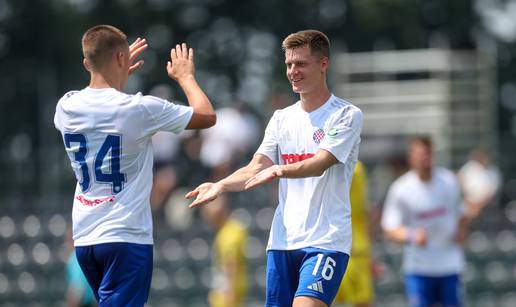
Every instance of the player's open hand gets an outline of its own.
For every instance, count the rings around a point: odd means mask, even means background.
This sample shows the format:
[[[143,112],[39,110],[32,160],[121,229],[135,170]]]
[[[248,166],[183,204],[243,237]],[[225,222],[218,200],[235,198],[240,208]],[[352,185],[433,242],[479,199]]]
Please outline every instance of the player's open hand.
[[[134,63],[134,62],[139,55],[148,47],[148,45],[145,39],[137,38],[129,47],[129,58],[131,66],[130,65],[129,71],[129,75],[130,75],[143,66],[144,62],[143,60],[139,60],[138,62]]]
[[[268,182],[275,178],[280,177],[284,174],[283,173],[280,166],[278,165],[273,165],[261,171],[257,174],[246,181],[244,188],[247,190],[257,186]]]
[[[191,208],[201,205],[206,204],[212,201],[218,197],[223,191],[221,185],[216,183],[203,183],[194,190],[187,193],[185,196],[186,200],[195,197],[197,198],[188,206]]]
[[[179,82],[180,81],[185,78],[193,77],[195,69],[194,64],[194,52],[192,48],[187,47],[186,43],[182,43],[181,45],[176,45],[176,47],[171,49],[170,56],[170,60],[167,64],[167,72],[169,77]]]
[[[415,230],[414,234],[413,243],[418,246],[423,247],[425,247],[427,243],[427,234],[425,230],[421,228],[419,228]]]

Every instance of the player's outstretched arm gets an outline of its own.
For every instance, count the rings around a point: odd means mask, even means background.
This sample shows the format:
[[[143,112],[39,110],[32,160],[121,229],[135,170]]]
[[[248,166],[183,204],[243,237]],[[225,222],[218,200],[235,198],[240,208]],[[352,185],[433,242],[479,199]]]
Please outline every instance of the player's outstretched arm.
[[[292,178],[300,178],[320,176],[331,166],[337,163],[338,161],[333,154],[323,149],[319,149],[314,156],[305,160],[291,164],[285,165],[273,165],[261,171],[247,180],[244,187],[246,190],[266,183],[277,177]]]
[[[384,234],[387,239],[400,243],[414,244],[418,246],[425,246],[427,242],[427,235],[425,230],[421,228],[411,229],[404,226],[401,226],[396,228],[390,229],[384,229]]]
[[[227,177],[215,183],[204,183],[202,184],[192,191],[188,192],[184,197],[188,199],[196,198],[189,206],[191,208],[211,202],[221,194],[225,192],[236,192],[244,190],[244,186],[246,181],[263,170],[273,165],[273,163],[267,156],[260,154],[256,154],[248,165],[239,169]]]
[[[194,110],[192,117],[185,129],[201,129],[208,128],[216,124],[216,116],[212,105],[208,98],[198,84],[195,78],[194,53],[193,48],[188,48],[186,44],[184,43],[171,49],[170,56],[170,60],[167,64],[167,72],[169,77],[177,81],[186,95],[189,104]]]

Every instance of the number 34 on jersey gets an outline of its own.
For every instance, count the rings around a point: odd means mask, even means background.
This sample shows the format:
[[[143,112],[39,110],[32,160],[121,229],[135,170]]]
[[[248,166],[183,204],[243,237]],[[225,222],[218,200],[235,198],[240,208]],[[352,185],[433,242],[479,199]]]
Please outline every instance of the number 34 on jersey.
[[[75,133],[64,133],[64,141],[66,148],[74,152],[74,160],[80,165],[80,174],[77,174],[80,186],[83,193],[88,191],[91,186],[91,175],[93,175],[96,183],[111,184],[113,194],[117,194],[123,189],[123,185],[126,181],[126,175],[120,172],[121,140],[121,135],[107,135],[102,145],[96,153],[92,165],[89,165],[86,158],[88,153],[88,142],[85,134]],[[106,160],[109,166],[109,172],[103,173],[102,166]]]

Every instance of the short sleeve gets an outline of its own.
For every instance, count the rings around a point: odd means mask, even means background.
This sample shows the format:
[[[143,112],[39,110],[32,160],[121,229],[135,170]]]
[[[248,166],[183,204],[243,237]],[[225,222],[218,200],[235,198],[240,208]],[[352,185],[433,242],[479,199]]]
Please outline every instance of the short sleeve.
[[[144,109],[146,121],[146,124],[144,128],[144,134],[151,135],[159,131],[167,131],[175,133],[180,133],[186,128],[193,114],[193,108],[188,106],[179,105],[157,97],[151,96],[143,96],[141,99],[141,105]]]
[[[395,185],[390,187],[390,188],[385,202],[381,221],[381,225],[384,230],[391,230],[399,227],[403,225],[403,214],[402,210],[400,197]]]
[[[60,108],[59,103],[56,107],[56,111],[54,115],[54,125],[57,130],[61,131],[61,127],[62,127],[61,123],[60,112]]]
[[[278,137],[277,139],[278,131],[278,111],[276,111],[270,120],[265,130],[263,141],[256,152],[256,154],[262,154],[268,157],[272,161],[276,164],[278,164]]]
[[[331,119],[330,123],[325,132],[325,137],[319,146],[319,149],[323,149],[328,151],[331,153],[342,163],[346,161],[356,145],[360,142],[360,135],[363,123],[363,116],[361,111],[355,107],[349,106],[343,108]]]

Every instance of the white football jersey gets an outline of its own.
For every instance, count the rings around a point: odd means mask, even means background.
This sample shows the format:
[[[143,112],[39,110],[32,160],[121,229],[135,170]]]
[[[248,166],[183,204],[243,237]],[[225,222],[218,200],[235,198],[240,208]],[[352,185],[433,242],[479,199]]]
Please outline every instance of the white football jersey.
[[[149,200],[152,183],[152,172],[153,158],[151,138],[157,131],[167,131],[178,133],[184,130],[194,112],[191,107],[177,105],[153,96],[131,95],[120,92],[115,89],[93,89],[88,87],[80,91],[72,91],[64,95],[58,102],[54,119],[55,126],[62,134],[65,147],[77,179],[72,215],[74,245],[81,246],[112,242],[124,242],[146,244],[153,244],[151,211]]]
[[[410,171],[399,178],[391,185],[385,202],[381,224],[384,229],[388,230],[404,226],[411,229],[422,228],[426,230],[427,236],[427,243],[425,247],[408,244],[404,246],[403,266],[404,272],[434,276],[440,276],[459,273],[463,270],[464,262],[462,248],[453,240],[457,229],[459,219],[463,212],[460,190],[456,177],[452,172],[442,168],[437,168],[432,171],[432,176],[430,182],[423,182],[415,172]]]
[[[363,120],[362,112],[358,108],[336,96],[332,95],[324,105],[309,113],[303,110],[300,101],[291,106],[275,112],[266,129],[264,139],[257,152],[268,157],[276,164],[291,164],[312,157],[318,149],[323,149],[333,154],[339,162],[329,168],[320,177],[294,178],[280,178],[279,183],[279,203],[273,220],[267,250],[289,250],[309,247],[313,247],[342,252],[349,254],[351,246],[351,217],[349,193],[354,167],[358,157],[358,148]]]

